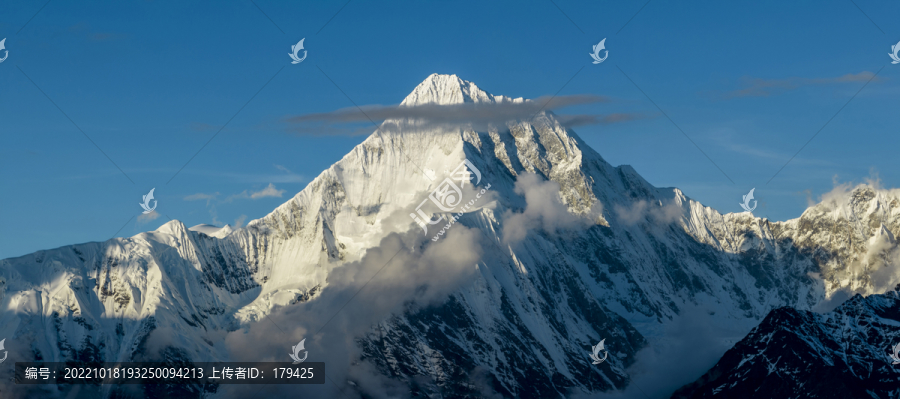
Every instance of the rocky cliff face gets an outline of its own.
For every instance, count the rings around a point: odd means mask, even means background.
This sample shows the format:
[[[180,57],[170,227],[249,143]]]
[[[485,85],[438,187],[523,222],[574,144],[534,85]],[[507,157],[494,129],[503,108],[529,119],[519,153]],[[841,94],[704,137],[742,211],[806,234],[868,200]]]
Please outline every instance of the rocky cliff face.
[[[900,344],[900,285],[895,290],[865,297],[858,294],[829,313],[821,314],[785,307],[774,310],[742,340],[725,354],[717,364],[697,381],[682,388],[675,393],[674,398],[708,398],[717,397],[740,398],[774,397],[783,398],[847,398],[851,397],[894,398],[900,397],[900,367],[892,363],[892,346]]]
[[[625,388],[637,350],[665,342],[664,329],[687,310],[699,308],[711,316],[710,322],[742,336],[775,307],[810,310],[840,292],[879,293],[898,282],[895,234],[900,226],[900,194],[863,185],[811,207],[798,219],[776,223],[747,214],[722,214],[687,197],[678,189],[653,187],[628,166],[612,167],[547,111],[480,132],[464,125],[418,128],[412,122],[376,132],[272,213],[240,229],[208,235],[173,221],[155,231],[105,242],[74,245],[0,261],[0,333],[17,359],[71,360],[87,357],[108,361],[152,359],[168,349],[195,361],[221,361],[233,357],[221,334],[249,328],[275,312],[295,306],[313,306],[335,290],[349,265],[364,264],[388,236],[418,237],[409,251],[429,252],[461,229],[480,237],[472,277],[435,301],[395,309],[350,342],[356,347],[351,364],[366,363],[420,395],[481,396],[491,391],[506,397],[547,397]],[[491,184],[486,198],[463,212],[430,209],[430,217],[460,215],[448,235],[431,240],[444,223],[430,226],[426,237],[409,216],[466,159],[480,175],[479,189]],[[491,95],[457,76],[431,75],[402,102],[403,106],[520,103],[529,101]],[[610,353],[606,362],[592,366],[587,353],[603,338]],[[154,344],[153,334],[162,331],[170,338],[163,349]],[[347,389],[366,391],[356,380]],[[347,302],[350,309],[371,304]],[[302,327],[313,334],[318,326]]]

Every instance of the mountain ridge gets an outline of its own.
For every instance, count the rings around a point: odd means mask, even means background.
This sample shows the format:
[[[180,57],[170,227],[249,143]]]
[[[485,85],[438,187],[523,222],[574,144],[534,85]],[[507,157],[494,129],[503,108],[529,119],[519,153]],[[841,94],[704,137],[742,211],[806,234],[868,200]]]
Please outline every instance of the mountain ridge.
[[[857,294],[830,312],[821,314],[784,307],[774,310],[742,340],[725,354],[718,363],[698,380],[677,390],[672,398],[743,397],[875,397],[893,398],[900,394],[900,369],[890,363],[890,348],[900,342],[900,284],[894,290],[865,297]]]
[[[264,357],[282,361],[296,334],[315,335],[307,344],[343,354],[336,363],[360,370],[364,364],[422,394],[488,395],[471,386],[477,385],[505,397],[541,397],[626,389],[631,378],[628,371],[642,348],[665,346],[664,327],[695,306],[711,314],[710,323],[729,330],[730,337],[742,337],[771,310],[782,305],[808,311],[844,291],[877,294],[883,283],[871,273],[896,272],[894,233],[900,229],[900,196],[897,191],[859,185],[808,209],[800,218],[780,223],[742,213],[724,215],[685,196],[678,188],[655,188],[629,166],[612,166],[546,110],[531,118],[477,132],[464,124],[418,129],[413,122],[397,130],[378,130],[272,212],[220,237],[190,230],[179,221],[168,222],[155,231],[98,243],[77,244],[0,261],[0,305],[17,311],[3,314],[0,332],[12,342],[29,342],[30,351],[15,353],[20,358],[68,358],[91,352],[108,361],[129,361],[174,348],[196,362],[236,358],[233,334],[260,328],[264,318],[294,326],[266,343]],[[409,215],[466,159],[492,187],[490,196],[462,215],[444,238],[429,245]],[[492,95],[453,75],[431,75],[404,100],[403,106],[528,102]],[[332,321],[286,317],[327,308],[359,288],[360,300],[330,309],[343,316],[333,323],[352,323],[342,315],[358,306],[375,309],[369,317],[380,318],[342,348],[317,333]],[[380,308],[365,284],[394,289],[375,274],[391,262],[383,248],[396,245],[403,261],[390,276],[411,285],[399,286],[397,303]],[[451,283],[429,280],[414,260],[431,259],[435,265],[458,256],[469,262],[471,254],[480,254],[474,270],[460,268]],[[586,356],[598,340],[605,339],[611,358],[597,367]],[[417,286],[448,293],[444,299],[414,306]],[[360,392],[377,389],[358,373],[339,371]],[[515,224],[529,232],[517,241],[508,239],[506,227]],[[466,242],[467,248],[446,252],[448,244]],[[147,349],[164,331],[168,342]],[[427,229],[429,239],[443,223]],[[449,217],[451,213],[434,211],[431,216]],[[547,223],[557,216],[568,223]]]

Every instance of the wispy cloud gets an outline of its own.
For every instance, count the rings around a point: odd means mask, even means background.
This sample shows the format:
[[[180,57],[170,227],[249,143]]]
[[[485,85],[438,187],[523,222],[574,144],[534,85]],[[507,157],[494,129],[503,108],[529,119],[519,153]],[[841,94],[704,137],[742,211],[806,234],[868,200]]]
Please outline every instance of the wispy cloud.
[[[626,225],[634,225],[644,221],[654,222],[660,225],[666,225],[674,222],[683,217],[684,211],[681,206],[673,202],[665,203],[655,203],[642,200],[633,203],[628,206],[615,205],[614,210],[619,220]]]
[[[557,119],[564,125],[568,127],[572,127],[588,125],[606,125],[626,122],[643,119],[648,119],[654,117],[653,115],[634,113],[614,113],[606,115],[557,115]]]
[[[530,230],[542,229],[546,232],[553,233],[559,230],[582,228],[590,226],[595,215],[602,215],[602,204],[597,200],[588,217],[571,213],[561,199],[559,193],[561,188],[557,182],[550,180],[543,180],[539,175],[531,173],[525,173],[518,176],[514,188],[514,192],[525,197],[526,207],[520,212],[514,212],[508,209],[503,215],[503,242],[507,244],[516,244],[524,240]]]
[[[512,121],[528,120],[543,111],[550,111],[576,105],[611,102],[608,97],[593,95],[569,95],[571,96],[540,97],[533,100],[507,101],[496,103],[469,103],[446,105],[430,104],[414,106],[397,105],[393,106],[371,105],[342,109],[331,112],[310,114],[286,118],[287,123],[292,124],[291,131],[301,134],[326,135],[355,135],[371,133],[372,129],[368,124],[383,121],[393,121],[381,126],[380,130],[400,130],[407,126],[424,129],[446,126],[454,127],[465,126],[478,130],[486,130],[492,127],[501,127]],[[593,124],[607,124],[624,122],[647,117],[640,114],[613,113],[605,115],[560,115],[556,117],[566,127]],[[364,122],[365,126],[353,128],[335,126]]]
[[[207,205],[211,201],[216,199],[219,194],[218,192],[209,194],[204,193],[200,193],[189,195],[184,198],[185,201],[190,201],[203,200],[207,201]]]
[[[287,183],[303,183],[307,182],[307,178],[302,175],[291,172],[287,173],[256,174],[224,172],[204,170],[187,170],[183,173],[226,179],[232,182],[251,183],[263,183],[261,184],[274,183],[278,184]],[[372,129],[369,129],[370,134]],[[279,166],[275,165],[276,169]],[[278,169],[283,172],[283,169]]]
[[[155,210],[151,212],[146,214],[142,214],[137,217],[137,223],[141,224],[144,223],[154,220],[160,217],[160,214],[158,213]]]
[[[218,219],[217,205],[231,203],[237,200],[256,200],[264,198],[274,197],[281,198],[287,190],[277,188],[274,183],[269,183],[266,187],[258,191],[246,190],[236,194],[232,194],[223,198],[220,192],[209,193],[196,193],[184,197],[183,200],[188,201],[206,201],[206,207],[214,225],[221,225],[224,223]],[[242,215],[235,220],[234,227],[241,227],[246,219],[246,215]]]
[[[736,129],[730,126],[727,127],[715,129],[709,137],[722,148],[732,152],[775,162],[776,163],[782,163],[791,158],[791,154],[785,151],[780,152],[772,149],[758,146],[746,142],[751,135],[747,133],[740,134],[745,131],[752,131],[753,127],[745,127]],[[835,163],[825,160],[809,158],[795,157],[792,162],[795,164],[818,165],[820,166],[833,165]],[[731,125],[737,125],[742,122],[735,122]]]
[[[254,200],[269,197],[282,197],[286,190],[278,189],[272,182],[268,186],[258,191],[245,190],[239,193],[230,195],[221,200],[218,199],[221,194],[219,192],[211,193],[197,193],[184,197],[184,201],[190,201],[205,200],[208,204],[213,201],[220,203],[229,203],[239,199],[252,199]]]
[[[250,196],[251,199],[256,199],[268,197],[281,197],[286,190],[279,190],[275,188],[274,184],[270,183],[267,187],[262,190],[255,192],[251,193]]]
[[[403,119],[418,119],[439,122],[453,123],[481,121],[502,123],[511,120],[529,118],[542,110],[552,110],[574,105],[604,102],[610,102],[609,98],[603,96],[589,95],[571,95],[552,98],[545,97],[517,102],[507,101],[496,103],[467,103],[447,105],[429,104],[414,106],[399,106],[365,105],[359,108],[353,107],[325,113],[316,113],[288,118],[289,122],[308,122],[312,121],[335,122],[360,122],[372,120]]]
[[[748,144],[736,144],[732,143],[724,146],[731,151],[755,157],[767,159],[779,162],[784,162],[792,158],[788,152],[779,152],[752,146]],[[793,164],[813,165],[822,166],[829,166],[834,165],[834,162],[819,159],[795,157],[792,161]]]
[[[355,381],[354,397],[403,397],[408,388],[396,386],[396,381],[379,375],[371,363],[364,360],[359,341],[381,321],[406,312],[414,312],[444,303],[451,293],[469,285],[481,275],[484,238],[479,229],[457,224],[438,242],[431,242],[411,223],[412,229],[405,233],[391,233],[363,254],[362,258],[335,268],[328,274],[326,287],[318,292],[313,300],[282,307],[276,305],[266,317],[271,321],[250,324],[246,329],[230,332],[220,339],[231,358],[255,358],[266,361],[276,361],[276,354],[304,339],[308,348],[328,348],[329,373],[334,381]],[[252,386],[231,384],[227,397],[252,397]],[[295,397],[294,387],[285,386],[279,393],[277,384],[267,397]],[[335,397],[332,387],[321,385],[330,391],[305,391],[307,397]]]
[[[805,78],[793,77],[782,79],[768,79],[746,76],[741,78],[740,81],[743,88],[727,92],[719,97],[722,99],[729,99],[741,97],[766,97],[779,94],[806,86],[814,86],[843,83],[864,83],[872,79],[872,81],[881,81],[881,78],[874,78],[874,72],[864,71],[856,74],[848,74],[837,77],[827,78]]]

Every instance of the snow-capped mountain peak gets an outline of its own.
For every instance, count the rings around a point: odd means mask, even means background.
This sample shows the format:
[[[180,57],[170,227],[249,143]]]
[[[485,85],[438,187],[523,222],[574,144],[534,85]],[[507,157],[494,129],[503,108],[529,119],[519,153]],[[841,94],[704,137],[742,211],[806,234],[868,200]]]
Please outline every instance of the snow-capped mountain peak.
[[[298,341],[289,332],[303,333],[310,347],[331,350],[329,369],[336,381],[351,380],[346,370],[365,361],[384,376],[415,383],[424,396],[491,396],[475,392],[474,385],[508,397],[557,397],[566,392],[593,392],[624,388],[630,379],[627,370],[646,345],[665,346],[663,331],[693,307],[716,316],[709,322],[745,334],[771,309],[782,305],[808,310],[846,286],[877,291],[867,275],[847,268],[864,257],[887,272],[897,267],[881,247],[867,255],[870,246],[896,244],[891,233],[900,231],[900,217],[895,210],[896,194],[860,190],[854,206],[839,214],[824,206],[810,208],[800,219],[775,223],[748,215],[724,215],[691,199],[675,188],[655,188],[629,166],[613,167],[547,111],[532,118],[493,125],[491,129],[406,125],[399,131],[377,131],[274,211],[242,228],[199,226],[188,229],[179,221],[168,222],[154,232],[49,250],[0,261],[0,309],[13,309],[0,315],[0,337],[8,337],[7,347],[32,348],[14,356],[21,362],[39,354],[45,359],[75,359],[88,354],[101,361],[156,359],[178,353],[178,360],[215,361],[233,358],[234,343],[275,319],[286,328],[253,341],[253,345],[269,345],[253,354],[286,361],[286,351]],[[409,217],[464,159],[479,170],[488,197],[470,209],[429,212],[433,218],[458,217],[446,237],[430,240],[447,222],[427,226],[426,233]],[[432,74],[414,89],[402,106],[453,107],[528,101],[493,95],[456,76]],[[588,353],[601,339],[610,353],[603,365],[592,365]],[[448,258],[462,258],[461,279],[446,278]],[[417,304],[418,292],[437,286],[446,290]],[[320,335],[315,316],[336,317]],[[867,240],[880,225],[885,239]],[[388,297],[398,301],[396,307],[380,307]],[[147,349],[146,342],[167,342]],[[299,312],[281,321],[278,315]]]
[[[450,105],[468,103],[497,103],[506,101],[521,102],[525,100],[521,98],[512,99],[502,96],[495,96],[481,89],[474,83],[461,79],[456,75],[432,74],[421,83],[401,102],[401,106],[419,106],[428,104],[443,105]]]

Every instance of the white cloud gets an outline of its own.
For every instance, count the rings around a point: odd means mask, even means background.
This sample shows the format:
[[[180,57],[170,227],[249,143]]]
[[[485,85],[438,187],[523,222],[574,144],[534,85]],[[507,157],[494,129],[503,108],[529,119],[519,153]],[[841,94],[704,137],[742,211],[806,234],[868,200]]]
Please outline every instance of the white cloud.
[[[665,326],[664,337],[657,344],[646,347],[635,354],[635,363],[628,367],[627,372],[631,381],[624,390],[593,394],[573,394],[571,398],[621,399],[668,398],[680,387],[696,380],[712,367],[730,347],[728,341],[745,335],[748,331],[733,331],[717,326],[709,312],[697,307],[685,307],[675,321]]]
[[[227,334],[223,340],[231,358],[251,358],[263,361],[285,361],[292,345],[305,338],[311,361],[328,361],[327,375],[334,381],[354,381],[358,390],[372,397],[403,397],[408,388],[400,381],[382,376],[369,362],[361,360],[360,338],[371,332],[374,325],[415,307],[426,307],[443,303],[449,295],[477,277],[483,251],[481,244],[484,239],[479,230],[459,225],[451,229],[443,239],[437,242],[428,241],[416,227],[402,234],[391,233],[377,245],[369,249],[359,261],[335,265],[328,274],[326,287],[310,301],[273,309],[265,318],[269,321],[257,322]],[[224,397],[250,397],[259,387],[232,385],[221,387]],[[334,387],[327,384],[323,386],[309,386],[308,397],[334,397]],[[294,393],[295,387],[274,385],[268,396]]]
[[[184,197],[185,202],[186,201],[206,200],[208,205],[213,201],[221,203],[230,203],[237,199],[257,199],[269,197],[282,197],[286,190],[279,190],[273,183],[269,183],[267,187],[255,192],[249,192],[247,189],[239,193],[230,195],[222,200],[218,200],[220,193],[218,192],[209,194],[205,193],[200,193],[194,194]]]
[[[663,225],[671,223],[681,218],[683,214],[683,210],[680,205],[673,202],[668,203],[664,205],[657,203],[653,204],[645,200],[640,200],[633,203],[628,207],[617,205],[614,206],[614,210],[620,222],[629,225],[633,225],[643,220],[648,220]]]
[[[158,213],[155,210],[151,212],[146,214],[139,215],[137,218],[137,222],[140,223],[145,223],[156,219],[160,217],[160,214]]]
[[[276,189],[273,183],[269,183],[269,185],[264,189],[260,191],[252,193],[250,196],[251,199],[256,199],[268,197],[281,197],[286,190],[280,190]]]
[[[757,78],[745,76],[740,79],[743,89],[735,90],[725,93],[721,98],[728,99],[740,97],[767,97],[773,95],[779,94],[806,86],[813,86],[840,83],[862,83],[882,80],[877,78],[875,73],[868,71],[863,71],[856,74],[849,73],[838,77],[824,78],[816,78],[816,79],[792,77],[783,79],[771,79]]]
[[[282,197],[286,190],[279,190],[273,183],[269,183],[268,186],[258,191],[253,192],[246,190],[236,194],[229,195],[223,199],[219,199],[221,194],[219,192],[211,193],[197,193],[184,197],[184,201],[197,201],[202,200],[206,201],[207,209],[214,225],[220,225],[225,224],[219,219],[216,206],[219,204],[231,203],[235,200],[244,199],[250,199],[254,200],[269,197]],[[236,227],[240,227],[246,218],[245,214],[235,220]]]
[[[544,181],[540,176],[530,173],[526,173],[518,176],[514,189],[516,193],[525,196],[526,208],[520,213],[508,211],[503,215],[503,241],[508,244],[518,242],[525,238],[529,230],[541,228],[546,232],[552,233],[558,230],[587,226],[590,222],[586,218],[570,213],[567,207],[562,202],[559,194],[560,188],[559,184],[553,181]],[[602,213],[602,207],[598,201],[591,213]]]

